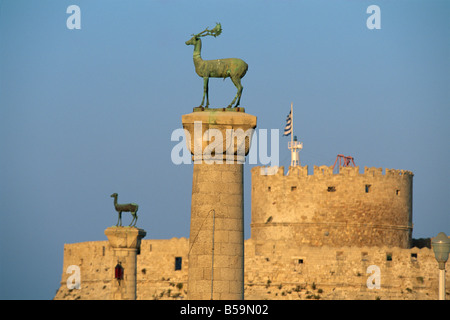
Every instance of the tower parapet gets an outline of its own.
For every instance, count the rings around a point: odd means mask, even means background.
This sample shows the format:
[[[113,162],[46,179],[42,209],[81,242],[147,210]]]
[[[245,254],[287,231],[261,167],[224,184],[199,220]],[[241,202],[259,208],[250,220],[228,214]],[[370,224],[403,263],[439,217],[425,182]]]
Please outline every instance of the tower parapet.
[[[333,166],[314,166],[314,173],[309,175],[307,166],[301,167],[290,167],[288,176],[284,174],[284,167],[280,167],[275,174],[263,174],[271,171],[261,167],[253,167],[252,172],[252,239],[256,241],[281,240],[290,240],[294,245],[365,246],[386,246],[410,248],[412,235],[412,183],[413,173],[405,170],[386,169],[384,175],[381,168],[364,167],[364,173],[359,173],[359,167],[340,167],[339,174],[333,174]]]

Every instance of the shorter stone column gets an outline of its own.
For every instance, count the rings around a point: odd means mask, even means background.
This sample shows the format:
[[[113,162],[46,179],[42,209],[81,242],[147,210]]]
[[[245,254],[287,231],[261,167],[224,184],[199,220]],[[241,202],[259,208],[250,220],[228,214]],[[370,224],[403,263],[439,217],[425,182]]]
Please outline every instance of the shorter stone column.
[[[146,233],[144,230],[134,227],[110,227],[105,230],[105,233],[114,252],[111,264],[112,271],[111,300],[136,300],[136,268],[137,254],[139,254],[140,250],[141,239],[145,237]],[[115,279],[115,267],[119,262],[123,269],[123,280],[119,280]]]

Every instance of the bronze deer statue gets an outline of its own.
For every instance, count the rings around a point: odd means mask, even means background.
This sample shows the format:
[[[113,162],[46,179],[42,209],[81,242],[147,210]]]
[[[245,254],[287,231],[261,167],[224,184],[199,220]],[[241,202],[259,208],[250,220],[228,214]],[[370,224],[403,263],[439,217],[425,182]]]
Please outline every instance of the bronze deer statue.
[[[119,222],[121,227],[122,225],[122,212],[129,212],[132,214],[133,218],[129,226],[135,226],[138,218],[137,213],[138,209],[138,205],[134,203],[122,204],[118,204],[117,202],[118,194],[114,193],[110,196],[114,198],[114,205],[115,209],[118,213],[119,214],[118,219],[116,226],[119,226]]]
[[[236,58],[232,58],[212,60],[203,60],[201,57],[201,49],[202,43],[200,38],[209,35],[216,36],[220,35],[222,31],[220,23],[218,23],[214,29],[210,30],[207,28],[199,34],[195,34],[191,39],[185,42],[186,45],[194,45],[193,59],[196,73],[204,79],[203,98],[200,106],[203,106],[206,97],[206,103],[205,107],[208,108],[209,104],[208,87],[209,78],[225,78],[230,77],[237,89],[237,93],[233,100],[227,108],[231,108],[237,99],[235,107],[239,106],[243,88],[241,84],[241,80],[245,75],[248,69],[247,63],[240,59]]]

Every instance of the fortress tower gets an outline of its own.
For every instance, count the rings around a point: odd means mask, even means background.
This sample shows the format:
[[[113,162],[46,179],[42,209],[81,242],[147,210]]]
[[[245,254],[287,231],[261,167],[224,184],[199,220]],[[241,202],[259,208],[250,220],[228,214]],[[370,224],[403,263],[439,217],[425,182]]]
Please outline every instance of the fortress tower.
[[[251,238],[257,242],[289,240],[293,245],[330,246],[384,246],[410,248],[412,237],[412,173],[408,171],[387,169],[384,175],[381,168],[365,168],[364,173],[359,174],[359,167],[340,167],[339,174],[333,174],[333,168],[326,166],[314,167],[314,174],[308,175],[307,167],[289,167],[289,175],[284,175],[284,168],[280,167],[276,174],[268,175],[264,167],[253,167],[252,172],[252,205]]]
[[[182,121],[187,137],[188,144],[194,160],[192,192],[190,233],[188,258],[189,262],[188,283],[188,298],[202,300],[222,299],[238,300],[244,298],[244,236],[243,213],[243,164],[250,147],[251,136],[256,125],[256,117],[245,113],[242,108],[224,109],[211,109],[195,108],[193,113],[182,116]]]

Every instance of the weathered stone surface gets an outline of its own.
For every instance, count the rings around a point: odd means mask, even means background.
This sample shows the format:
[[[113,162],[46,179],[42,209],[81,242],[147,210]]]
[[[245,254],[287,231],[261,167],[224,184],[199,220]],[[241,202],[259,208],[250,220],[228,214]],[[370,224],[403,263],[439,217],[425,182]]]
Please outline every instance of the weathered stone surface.
[[[366,167],[363,174],[359,174],[359,167],[340,167],[340,174],[333,174],[330,166],[314,166],[314,173],[310,175],[297,175],[298,169],[289,168],[289,175],[284,175],[284,168],[280,167],[276,175],[262,175],[260,166],[252,168],[252,239],[257,241],[274,240],[291,240],[293,245],[302,245],[306,244],[316,246],[326,245],[333,246],[389,246],[407,248],[411,247],[412,233],[412,172],[386,169],[386,175],[381,174],[381,170]]]
[[[205,111],[187,114],[182,116],[183,127],[187,133],[187,145],[193,156],[195,163],[226,163],[231,164],[237,161],[242,164],[249,151],[251,138],[256,124],[256,116],[250,115],[244,112],[232,111],[223,111],[215,109],[205,109]],[[215,167],[206,167],[202,170],[216,172]],[[224,183],[229,180],[234,181],[232,177],[228,178],[224,176]],[[227,174],[224,167],[222,174]],[[230,167],[229,170],[234,171]]]
[[[113,255],[109,265],[113,271],[110,292],[110,300],[136,300],[136,291],[137,255],[140,249],[141,239],[147,234],[144,230],[133,227],[110,227],[105,230],[105,234],[108,238],[110,247],[112,248]],[[123,269],[123,280],[118,280],[114,279],[114,268],[119,262]]]
[[[438,299],[438,265],[428,241],[421,241],[421,248],[411,247],[412,240],[412,172],[387,168],[384,175],[382,168],[365,168],[364,173],[359,173],[359,168],[340,168],[340,174],[334,174],[328,166],[315,166],[313,174],[308,174],[307,167],[291,167],[287,176],[282,167],[272,175],[267,175],[272,169],[258,167],[252,168],[252,208],[251,239],[243,240],[242,164],[236,156],[231,164],[194,164],[191,217],[191,239],[175,238],[167,240],[142,240],[136,260],[137,299],[210,299],[213,286],[213,299],[287,299],[406,299],[411,300]],[[61,285],[54,299],[109,299],[114,288],[113,271],[117,257],[108,241],[98,241],[64,245],[64,260]],[[68,290],[66,282],[69,276],[66,271],[71,264],[81,268],[81,289]],[[374,265],[380,269],[380,289],[369,289],[366,284],[369,277],[368,268]],[[198,112],[206,121],[200,128],[204,133],[210,125],[220,129],[216,113],[210,115]],[[113,243],[124,250],[123,255],[128,257],[127,246],[134,247],[134,243],[123,239]],[[185,128],[193,128],[194,117],[188,116]],[[446,273],[447,300],[449,298],[450,276]],[[212,240],[214,226],[214,269],[212,270]],[[236,123],[243,119],[230,117],[225,121]],[[211,214],[213,208],[215,213],[214,225]]]
[[[243,202],[243,163],[249,151],[252,131],[256,126],[256,117],[241,112],[219,111],[211,109],[206,111],[191,113],[182,117],[183,126],[190,136],[188,146],[194,156],[189,253],[188,294],[188,299],[221,299],[222,295],[231,299],[244,299],[244,249]],[[214,140],[208,133],[213,129]],[[249,133],[246,137],[245,131]],[[213,143],[215,147],[211,150]]]
[[[438,266],[432,248],[413,248],[407,249],[383,246],[346,246],[338,247],[324,246],[320,247],[307,245],[294,246],[288,241],[271,241],[257,242],[248,238],[245,242],[245,259],[244,292],[245,299],[337,299],[341,300],[356,299],[374,300],[378,299],[425,300],[438,298]],[[189,239],[183,238],[174,238],[166,240],[141,240],[141,252],[137,257],[137,299],[147,300],[160,299],[187,299],[188,266],[192,261],[188,261]],[[54,299],[108,299],[113,279],[113,252],[107,241],[98,241],[69,244],[64,245],[64,262],[60,289]],[[210,296],[211,274],[209,256],[203,260],[205,267],[194,270],[198,277],[204,277],[199,288]],[[81,289],[68,290],[66,284],[67,279],[70,275],[65,272],[69,265],[78,265],[81,269]],[[368,289],[366,283],[369,276],[366,269],[373,264],[380,268],[381,289]],[[240,277],[240,272],[229,268],[216,268],[213,277],[223,277],[223,281],[232,281]],[[447,299],[450,299],[450,277],[447,271],[446,276]],[[175,260],[178,256],[182,258],[182,270],[175,270]],[[225,299],[226,295],[218,294],[215,289],[214,299]],[[221,282],[220,286],[214,281],[215,288],[222,288],[226,286]],[[391,256],[392,261],[387,261],[387,254]],[[232,288],[233,284],[229,283],[227,288]]]

